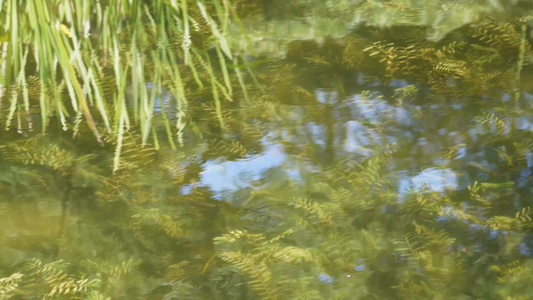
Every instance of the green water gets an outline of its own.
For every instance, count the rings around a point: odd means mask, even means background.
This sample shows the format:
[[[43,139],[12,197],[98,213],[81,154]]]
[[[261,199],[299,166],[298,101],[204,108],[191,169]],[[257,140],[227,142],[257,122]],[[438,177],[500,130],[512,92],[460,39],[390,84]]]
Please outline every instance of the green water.
[[[104,135],[104,146],[99,145],[86,127],[75,140],[70,131],[62,132],[60,121],[52,118],[44,135],[39,131],[40,113],[19,116],[20,130],[0,131],[0,299],[520,299],[533,298],[533,226],[530,209],[533,204],[533,60],[529,20],[518,19],[531,7],[521,2],[510,9],[481,10],[472,21],[459,13],[453,19],[442,13],[458,6],[425,6],[416,12],[431,22],[395,20],[393,6],[371,7],[356,17],[369,19],[352,27],[351,1],[325,1],[323,5],[289,4],[255,2],[241,11],[257,48],[256,56],[249,56],[250,72],[242,74],[250,90],[223,104],[224,128],[220,126],[213,100],[203,88],[192,92],[187,108],[186,125],[175,151],[163,138],[142,147],[141,133],[133,129],[124,133],[119,169],[113,173],[116,145],[112,134]],[[164,119],[176,120],[175,98],[163,88],[154,108],[154,133],[165,137]],[[373,11],[381,9],[391,26],[383,28]]]

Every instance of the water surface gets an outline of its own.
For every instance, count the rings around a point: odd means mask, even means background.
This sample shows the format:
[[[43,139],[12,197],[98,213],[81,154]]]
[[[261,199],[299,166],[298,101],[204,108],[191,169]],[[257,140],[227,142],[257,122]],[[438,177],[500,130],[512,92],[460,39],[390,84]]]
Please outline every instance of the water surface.
[[[52,121],[45,135],[25,125],[20,130],[0,131],[0,279],[0,292],[18,299],[50,298],[119,299],[527,299],[532,296],[533,234],[530,209],[533,197],[533,107],[530,28],[522,35],[521,26],[529,24],[512,10],[483,11],[474,19],[446,19],[444,11],[458,7],[418,8],[419,15],[432,11],[442,23],[423,23],[416,17],[407,24],[391,17],[384,28],[372,14],[373,8],[328,21],[328,14],[340,14],[330,0],[318,11],[299,14],[297,8],[276,2],[250,7],[247,22],[257,21],[257,56],[250,56],[250,66],[258,85],[223,106],[224,127],[220,127],[212,100],[201,90],[188,102],[187,123],[176,150],[163,140],[143,146],[140,134],[134,130],[125,132],[119,170],[112,172],[116,146],[110,137],[102,148],[87,131],[75,140]],[[177,119],[176,99],[163,87],[150,83],[145,87],[160,90],[153,113],[155,133],[164,136],[163,119]],[[300,23],[312,22],[308,29]]]

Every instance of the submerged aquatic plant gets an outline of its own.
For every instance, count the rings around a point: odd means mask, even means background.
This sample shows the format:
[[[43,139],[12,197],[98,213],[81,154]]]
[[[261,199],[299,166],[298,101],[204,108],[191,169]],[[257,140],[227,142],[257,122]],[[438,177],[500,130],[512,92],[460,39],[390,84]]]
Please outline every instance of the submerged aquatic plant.
[[[526,299],[531,293],[531,181],[530,164],[533,147],[527,109],[509,110],[505,101],[493,101],[492,95],[505,96],[502,82],[526,79],[530,46],[520,26],[482,22],[452,33],[453,41],[427,42],[424,28],[404,32],[406,36],[378,30],[359,30],[341,39],[290,42],[286,58],[270,62],[252,78],[266,87],[263,91],[246,90],[245,65],[225,35],[238,23],[230,1],[117,1],[97,2],[49,1],[59,8],[23,2],[24,11],[49,13],[27,35],[50,33],[51,44],[34,44],[30,39],[18,52],[25,60],[12,62],[19,75],[2,78],[6,92],[5,119],[22,131],[2,132],[11,142],[0,145],[0,298],[76,298],[89,299],[130,298],[159,299],[210,298],[229,299],[350,299],[494,298],[499,297]],[[278,163],[254,173],[242,172],[246,185],[218,192],[204,178],[226,163],[257,166],[253,160],[267,157],[264,148],[274,146]],[[42,128],[55,126],[49,116],[57,116],[57,124],[76,134],[84,131],[88,112],[102,141],[115,147],[91,149],[92,141],[64,139],[53,135],[22,135],[40,112]],[[35,66],[31,59],[57,55],[58,49],[72,56],[39,64],[39,77],[18,77]],[[349,7],[359,1],[323,1],[325,6]],[[14,8],[18,1],[0,0],[1,13]],[[288,6],[304,9],[309,1],[297,1]],[[159,142],[157,133],[169,136],[168,146]],[[78,97],[79,87],[89,109],[84,110]],[[44,104],[45,112],[33,110],[34,101]],[[469,96],[490,99],[478,105]],[[524,130],[512,125],[521,116]],[[84,27],[87,20],[103,27]],[[86,13],[86,7],[96,7],[95,14]],[[10,10],[19,20],[26,14]],[[56,27],[47,23],[55,13]],[[402,9],[387,1],[387,9]],[[232,98],[236,105],[221,104]],[[380,1],[366,2],[379,8]],[[18,85],[15,78],[27,81]]]

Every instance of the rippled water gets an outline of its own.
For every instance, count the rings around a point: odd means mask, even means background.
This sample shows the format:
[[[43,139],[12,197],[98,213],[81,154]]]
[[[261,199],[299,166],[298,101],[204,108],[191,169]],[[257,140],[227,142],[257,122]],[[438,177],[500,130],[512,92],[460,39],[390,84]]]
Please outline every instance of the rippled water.
[[[473,21],[433,43],[437,34],[422,26],[381,28],[360,26],[349,32],[317,42],[307,35],[305,41],[293,41],[285,46],[284,55],[275,59],[249,58],[262,62],[252,68],[262,88],[251,88],[248,100],[237,99],[223,108],[226,128],[219,127],[212,103],[201,94],[189,104],[182,146],[174,151],[163,140],[143,147],[136,131],[126,133],[119,171],[113,174],[114,142],[99,147],[89,134],[77,140],[52,128],[46,136],[25,128],[26,136],[13,131],[0,132],[0,279],[23,273],[15,292],[7,290],[8,280],[0,281],[0,292],[10,292],[15,300],[48,297],[54,289],[65,298],[102,299],[395,299],[529,299],[533,293],[530,283],[533,278],[533,224],[530,217],[533,194],[533,95],[530,90],[532,56],[528,38],[520,49],[520,21],[512,21]],[[175,120],[174,98],[161,87],[162,96],[155,101],[155,125],[164,116]],[[506,42],[513,36],[517,45],[487,42],[475,34],[485,27]],[[415,60],[388,58],[383,53],[402,56],[411,44]],[[520,77],[516,75],[519,51],[525,56]],[[351,66],[355,55],[362,55],[362,60]],[[349,41],[360,41],[354,51]],[[413,38],[415,28],[423,33]],[[455,43],[462,45],[447,51]],[[263,44],[264,49],[277,44]]]

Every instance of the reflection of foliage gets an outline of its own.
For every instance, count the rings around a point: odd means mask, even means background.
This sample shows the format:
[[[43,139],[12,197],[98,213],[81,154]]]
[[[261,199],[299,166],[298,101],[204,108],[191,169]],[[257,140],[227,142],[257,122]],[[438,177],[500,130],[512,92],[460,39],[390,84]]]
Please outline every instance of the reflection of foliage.
[[[64,175],[66,175],[70,173],[77,163],[84,163],[96,156],[91,154],[79,157],[75,157],[72,153],[65,149],[61,149],[58,145],[41,145],[43,138],[42,136],[38,136],[31,139],[26,140],[22,142],[13,142],[9,143],[3,147],[7,157],[11,161],[27,165],[31,165],[49,167],[60,172]]]
[[[78,222],[65,229],[56,259],[20,261],[1,274],[0,287],[7,295],[77,296],[98,299],[141,295],[146,298],[174,297],[250,299],[315,298],[348,298],[356,294],[363,298],[429,298],[439,296],[451,299],[472,292],[477,297],[489,297],[495,294],[519,296],[527,291],[528,260],[516,259],[517,252],[530,227],[529,208],[508,210],[509,214],[499,212],[499,200],[514,194],[514,183],[474,183],[468,190],[470,198],[459,200],[455,192],[411,190],[398,202],[396,189],[397,179],[391,166],[398,152],[387,144],[373,144],[372,156],[364,159],[332,159],[332,164],[310,168],[321,153],[317,145],[306,145],[282,129],[278,134],[274,123],[291,122],[297,112],[286,105],[262,99],[258,103],[277,114],[269,114],[247,106],[227,112],[229,135],[193,149],[194,154],[157,152],[149,147],[142,148],[139,135],[131,131],[124,135],[120,169],[99,184],[91,183],[97,190],[89,220],[99,220],[98,228],[93,228]],[[274,139],[285,133],[284,147],[295,149],[291,156],[295,164],[299,163],[302,170],[309,169],[299,182],[275,172],[269,184],[254,186],[233,203],[215,200],[213,193],[199,184],[204,162],[214,156],[232,160],[251,157],[264,139]],[[0,149],[7,162],[26,168],[24,157],[41,157],[34,162],[54,173],[54,153],[62,153],[64,165],[78,164],[86,169],[85,156],[58,146],[28,147],[31,140],[15,142]],[[382,96],[366,92],[348,105],[381,129],[382,138],[386,137],[397,124],[389,106]],[[395,99],[402,99],[402,107],[408,108],[417,90],[408,87],[395,90]],[[460,149],[469,148],[467,143],[445,149],[442,155],[455,164]],[[483,290],[483,285],[497,281],[520,287],[515,292],[503,286],[496,291]],[[264,129],[254,127],[259,120],[270,120],[269,136],[263,134]],[[478,128],[486,136],[501,136],[489,126]],[[110,173],[112,156],[98,163]],[[518,148],[519,155],[526,155],[531,145],[526,142]],[[485,278],[486,271],[496,275],[481,282],[475,278]],[[78,241],[76,230],[84,236],[79,245],[68,240]],[[16,150],[23,148],[28,154],[21,157]],[[303,117],[320,122],[315,114]],[[494,116],[481,119],[493,123]],[[83,204],[70,199],[75,207]],[[493,235],[503,242],[492,242]],[[313,151],[298,151],[310,146]],[[242,114],[241,126],[236,126]]]
[[[532,265],[531,261],[522,264],[520,261],[514,261],[502,266],[494,265],[490,270],[498,275],[498,294],[503,298],[525,299],[529,298],[532,292],[531,286],[529,283],[532,278]]]
[[[72,267],[67,263],[62,260],[54,261],[46,264],[38,259],[30,259],[24,263],[23,268],[20,273],[15,273],[8,277],[0,279],[0,291],[2,299],[16,298],[18,296],[28,295],[37,296],[43,299],[53,299],[65,297],[69,298],[98,299],[111,299],[104,295],[113,288],[118,283],[120,278],[125,276],[137,267],[138,263],[131,260],[120,263],[116,265],[110,266],[106,263],[106,267],[90,265],[94,262],[88,261],[86,269],[82,267],[83,271],[93,273],[89,276],[82,274],[75,275],[72,271]]]
[[[527,173],[533,145],[529,131],[516,129],[516,117],[527,117],[527,110],[513,109],[489,97],[501,82],[514,79],[518,52],[516,28],[483,22],[451,33],[454,40],[441,42],[415,41],[424,28],[419,28],[405,40],[399,35],[363,29],[340,39],[327,38],[321,43],[314,41],[293,41],[289,46],[286,58],[259,67],[258,80],[265,87],[260,91],[248,91],[248,98],[219,109],[204,88],[190,93],[187,113],[191,126],[180,133],[188,140],[179,151],[155,138],[153,147],[146,143],[146,131],[124,130],[130,120],[119,116],[120,138],[115,140],[115,156],[109,148],[87,155],[83,140],[78,147],[65,142],[49,143],[41,136],[13,141],[0,147],[1,160],[0,187],[5,194],[0,205],[0,221],[4,222],[0,234],[0,292],[10,297],[47,297],[177,299],[188,298],[245,299],[353,299],[392,299],[528,297],[531,291],[531,192]],[[204,181],[208,165],[227,162],[248,164],[262,155],[265,144],[274,144],[283,150],[280,166],[272,166],[247,182],[246,188],[214,193]],[[459,177],[456,190],[433,188],[431,183],[400,189],[422,167],[421,177],[429,164]],[[221,98],[228,96],[236,78],[222,76],[213,87]],[[20,217],[9,199],[29,203],[33,208]],[[176,118],[179,113],[161,104],[161,120]],[[212,78],[205,61],[197,61],[205,70],[196,74],[200,80]],[[198,34],[211,32],[208,22],[202,22]],[[393,79],[402,80],[397,88],[382,84]],[[449,96],[455,106],[442,105],[441,96]],[[488,100],[477,108],[476,97],[487,95]],[[387,2],[387,8],[402,9],[402,1],[395,6]],[[448,126],[436,125],[444,114]],[[28,223],[45,229],[33,233]],[[154,65],[163,57],[153,53]],[[195,82],[192,71],[185,83]],[[353,78],[370,69],[367,77]],[[162,86],[176,88],[172,82],[164,82]],[[338,1],[338,6],[351,4],[347,1]]]
[[[246,27],[251,29],[249,33],[255,49],[260,53],[285,52],[284,43],[294,40],[319,40],[326,36],[337,38],[344,36],[355,27],[368,26],[386,29],[396,27],[406,26],[423,28],[429,40],[436,41],[446,37],[449,33],[465,25],[477,22],[487,17],[502,18],[509,16],[524,16],[525,21],[532,10],[531,4],[526,0],[508,1],[504,5],[498,1],[482,0],[465,3],[458,1],[378,0],[365,1],[357,0],[316,0],[270,1],[248,0],[247,5],[255,8],[249,12],[254,18],[248,17],[243,20]]]
[[[491,113],[482,117],[478,117],[476,120],[478,124],[480,124],[484,128],[483,132],[486,134],[491,134],[491,133],[496,136],[500,136],[504,135],[509,128],[508,127],[505,122],[496,116],[492,113]]]
[[[43,299],[51,299],[63,295],[71,297],[90,296],[90,297],[101,296],[98,292],[101,282],[99,279],[89,279],[84,276],[75,276],[66,272],[67,264],[60,260],[46,264],[43,264],[41,260],[33,259],[26,263],[24,273],[15,273],[8,277],[0,279],[2,286],[2,299],[8,299],[14,296],[19,295],[28,294],[41,297]]]
[[[503,24],[487,21],[472,25],[473,28],[450,33],[455,38],[450,43],[449,38],[437,43],[427,45],[422,35],[419,41],[405,46],[396,44],[404,42],[396,37],[394,42],[378,41],[365,48],[364,51],[369,53],[369,57],[375,57],[386,66],[386,74],[392,78],[402,78],[411,79],[428,84],[436,92],[443,95],[457,97],[486,92],[493,85],[509,85],[509,81],[515,78],[514,65],[510,65],[512,69],[503,69],[508,66],[509,59],[516,61],[521,47],[523,33],[518,29],[516,24],[507,23]],[[530,43],[526,43],[524,53],[531,53]],[[465,33],[470,37],[466,38],[457,35]],[[519,22],[518,26],[524,23]]]

